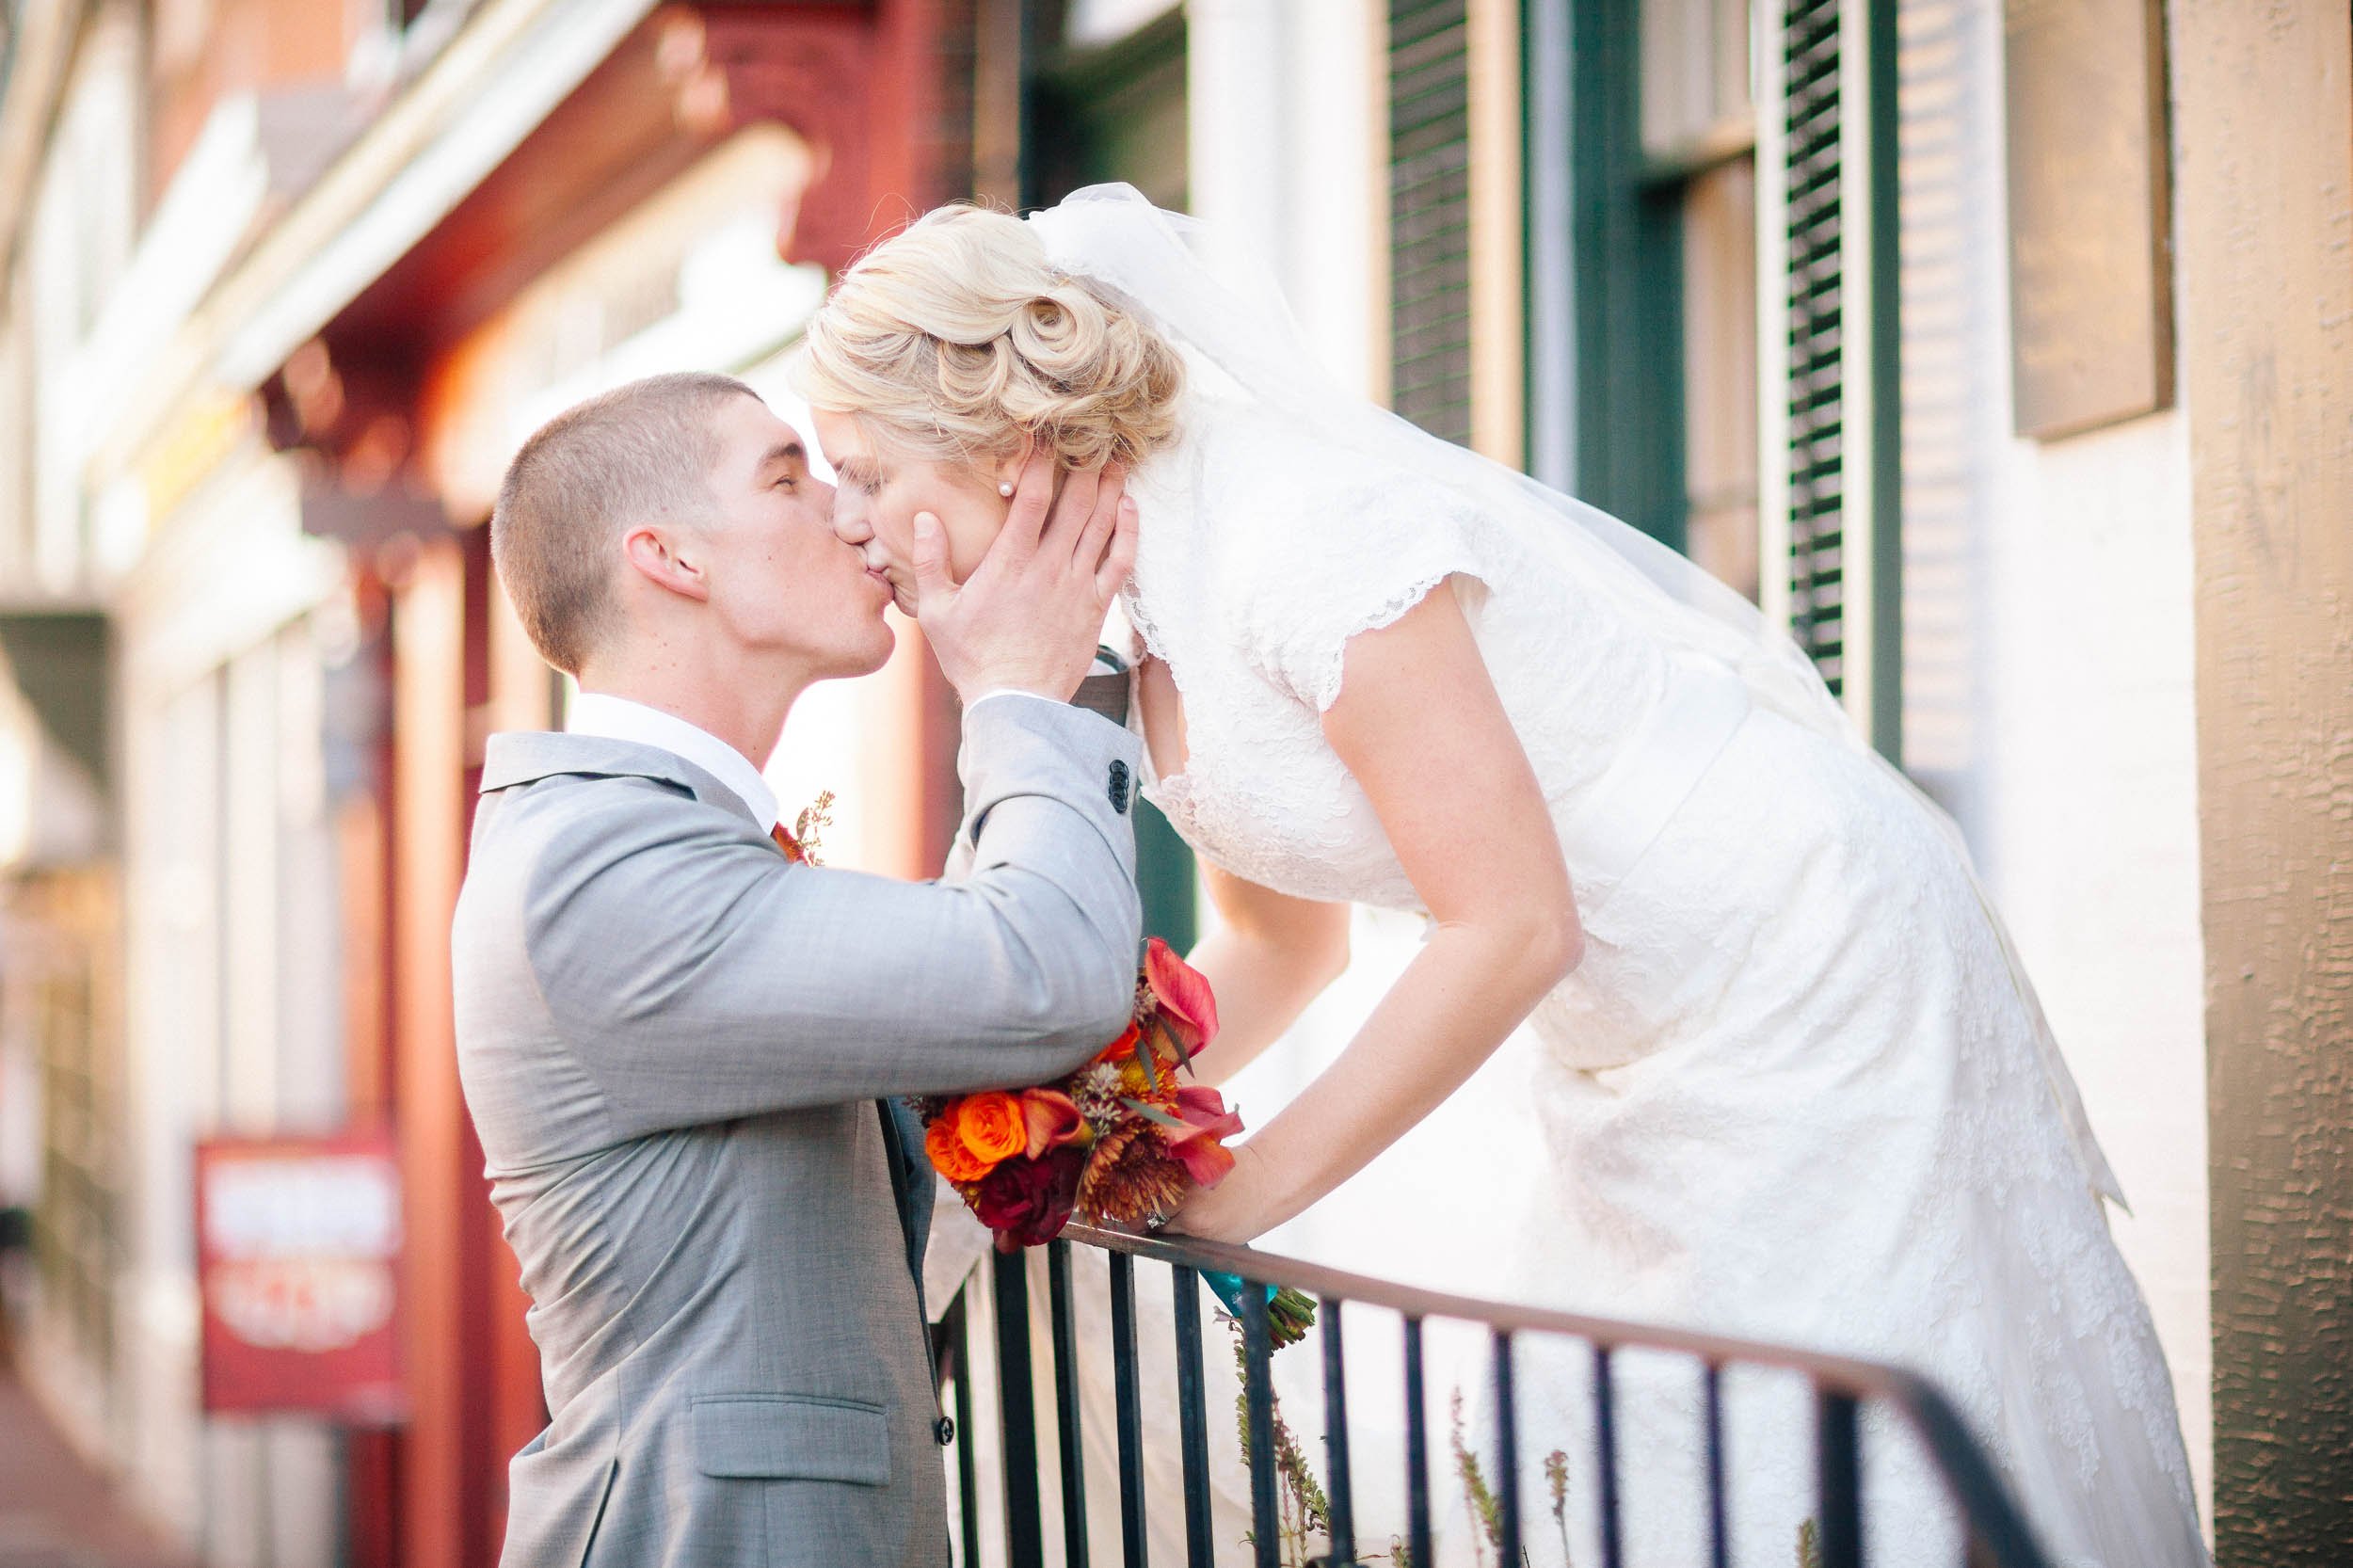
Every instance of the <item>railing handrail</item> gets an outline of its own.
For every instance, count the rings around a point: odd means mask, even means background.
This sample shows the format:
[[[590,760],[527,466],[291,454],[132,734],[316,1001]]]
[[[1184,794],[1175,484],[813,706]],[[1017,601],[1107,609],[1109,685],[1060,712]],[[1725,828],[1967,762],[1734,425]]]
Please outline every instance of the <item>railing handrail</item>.
[[[1429,1290],[1260,1250],[1167,1233],[1138,1235],[1072,1224],[1062,1233],[1065,1240],[1187,1269],[1234,1274],[1252,1284],[1299,1289],[1325,1303],[1347,1302],[1386,1308],[1411,1320],[1440,1318],[1477,1322],[1497,1331],[1567,1336],[1610,1350],[1632,1348],[1680,1352],[1714,1368],[1731,1363],[1787,1368],[1850,1399],[1878,1400],[1897,1410],[1921,1439],[1970,1531],[1993,1562],[2010,1568],[2047,1568],[2047,1560],[2004,1481],[1949,1399],[1927,1377],[1900,1365],[1758,1339],[1612,1319]]]
[[[1705,1360],[1760,1363],[1802,1371],[1857,1397],[1898,1398],[1897,1389],[1913,1389],[1939,1399],[1931,1383],[1901,1366],[1759,1340],[1585,1315],[1425,1289],[1273,1253],[1169,1233],[1143,1236],[1072,1224],[1062,1234],[1072,1241],[1162,1262],[1233,1274],[1256,1283],[1295,1288],[1310,1295],[1385,1307],[1410,1317],[1457,1319],[1512,1330],[1561,1334],[1612,1346],[1676,1350]]]

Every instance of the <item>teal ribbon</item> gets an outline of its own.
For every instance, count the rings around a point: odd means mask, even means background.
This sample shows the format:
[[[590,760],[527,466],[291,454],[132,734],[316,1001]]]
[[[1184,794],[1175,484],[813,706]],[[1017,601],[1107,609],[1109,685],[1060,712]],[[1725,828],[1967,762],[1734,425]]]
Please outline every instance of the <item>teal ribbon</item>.
[[[1244,1281],[1237,1274],[1202,1270],[1200,1276],[1232,1316],[1238,1319],[1242,1316]],[[1272,1304],[1278,1292],[1278,1288],[1273,1285],[1262,1286],[1265,1302]]]

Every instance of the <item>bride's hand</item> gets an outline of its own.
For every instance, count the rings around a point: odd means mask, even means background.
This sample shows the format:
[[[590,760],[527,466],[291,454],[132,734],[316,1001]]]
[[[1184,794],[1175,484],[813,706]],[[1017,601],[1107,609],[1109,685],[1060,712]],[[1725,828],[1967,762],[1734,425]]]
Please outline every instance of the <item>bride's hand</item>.
[[[1169,1221],[1166,1229],[1197,1239],[1244,1245],[1272,1226],[1278,1197],[1271,1163],[1247,1143],[1232,1147],[1238,1164],[1215,1187],[1197,1191]]]

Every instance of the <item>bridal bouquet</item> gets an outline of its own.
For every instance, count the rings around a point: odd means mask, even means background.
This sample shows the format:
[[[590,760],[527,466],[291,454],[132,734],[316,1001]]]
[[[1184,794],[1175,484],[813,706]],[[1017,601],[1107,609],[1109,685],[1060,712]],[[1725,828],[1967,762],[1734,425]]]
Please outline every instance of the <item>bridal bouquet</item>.
[[[1006,1253],[1049,1241],[1076,1216],[1090,1224],[1120,1229],[1157,1228],[1196,1189],[1216,1186],[1237,1162],[1225,1142],[1243,1129],[1215,1087],[1189,1081],[1193,1058],[1214,1039],[1218,1026],[1215,999],[1206,980],[1157,936],[1147,943],[1129,1026],[1085,1066],[1047,1085],[916,1100],[929,1158]],[[1313,1304],[1297,1292],[1269,1288],[1270,1327],[1277,1343],[1294,1342],[1313,1320]],[[1241,1283],[1236,1276],[1204,1273],[1215,1292],[1238,1314]]]

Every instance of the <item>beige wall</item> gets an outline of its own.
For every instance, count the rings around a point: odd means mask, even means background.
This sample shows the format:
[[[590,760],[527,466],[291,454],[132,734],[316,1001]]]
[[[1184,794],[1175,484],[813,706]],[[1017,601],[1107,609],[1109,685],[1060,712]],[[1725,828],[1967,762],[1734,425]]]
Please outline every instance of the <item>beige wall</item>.
[[[2002,456],[2003,488],[1984,518],[1993,564],[1987,713],[1990,732],[1980,843],[2023,953],[2134,1210],[2110,1224],[2149,1300],[2170,1368],[2204,1516],[2212,1517],[2205,1091],[2187,444],[2184,420],[2169,413],[2042,447],[2019,441]]]
[[[1904,169],[1904,757],[1908,769],[1954,810],[2008,919],[2135,1212],[2112,1215],[2113,1229],[2151,1304],[2173,1378],[2202,1509],[2212,1515],[2205,1104],[2188,424],[2177,409],[2056,442],[2022,440],[2011,432],[2000,0],[1906,0],[1901,93],[1913,150]]]

